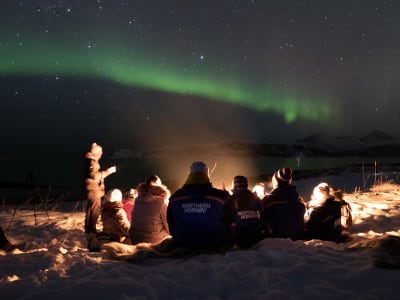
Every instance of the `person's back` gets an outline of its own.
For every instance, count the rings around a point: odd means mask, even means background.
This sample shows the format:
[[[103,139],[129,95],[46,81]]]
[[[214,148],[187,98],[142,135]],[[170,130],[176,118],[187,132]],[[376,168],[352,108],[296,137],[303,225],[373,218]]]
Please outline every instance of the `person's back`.
[[[331,196],[331,189],[329,185],[325,183],[321,183],[314,188],[313,193],[313,199],[309,203],[309,208],[307,217],[308,219],[306,223],[306,239],[318,239],[338,242],[343,240],[342,234],[343,230],[341,223],[341,202],[336,200],[332,194]]]
[[[233,189],[230,197],[228,206],[230,206],[234,213],[235,219],[233,226],[233,235],[235,244],[242,248],[246,248],[258,242],[261,238],[261,226],[259,216],[262,206],[262,202],[253,192],[248,189],[248,182],[245,176],[238,175],[234,177]]]
[[[293,240],[299,240],[304,239],[304,233],[305,227],[304,220],[305,206],[303,200],[299,195],[296,188],[292,183],[292,171],[288,168],[283,168],[275,172],[272,179],[274,187],[270,194],[263,199],[263,209],[261,215],[262,226],[266,237],[286,238],[290,238]]]
[[[341,215],[341,206],[339,202],[334,200],[334,198],[329,198],[320,206],[315,208],[311,213],[308,221],[306,225],[307,233],[307,239],[316,239],[332,241],[337,241],[342,233],[342,227],[340,223]]]
[[[188,248],[212,250],[219,250],[227,244],[230,236],[230,229],[229,225],[233,220],[226,215],[226,204],[229,194],[225,191],[213,188],[209,178],[207,166],[201,162],[194,162],[191,167],[191,171],[183,187],[175,192],[171,197],[168,205],[167,218],[171,235],[175,246]]]
[[[167,207],[167,203],[170,193],[166,186],[162,184],[160,179],[155,175],[154,175],[147,178],[146,183],[139,184],[137,188],[138,195],[132,212],[130,234],[132,244],[136,244],[141,242],[154,243],[158,243],[169,235],[169,230],[166,217]]]
[[[103,229],[100,235],[106,235],[110,237],[112,241],[124,242],[129,235],[129,230],[130,224],[125,211],[124,212],[122,201],[122,195],[121,191],[117,189],[113,189],[108,192],[106,196],[106,200],[102,208],[101,217],[103,225]]]

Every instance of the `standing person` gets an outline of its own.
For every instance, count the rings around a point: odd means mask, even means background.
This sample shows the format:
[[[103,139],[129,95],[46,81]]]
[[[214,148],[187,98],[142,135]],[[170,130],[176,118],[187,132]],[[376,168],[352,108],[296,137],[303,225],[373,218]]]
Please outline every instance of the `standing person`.
[[[238,175],[234,177],[232,194],[229,200],[229,205],[234,212],[235,218],[233,225],[233,235],[235,244],[243,248],[247,248],[258,242],[261,238],[261,225],[259,217],[259,214],[262,208],[262,203],[255,193],[254,193],[248,189],[248,179],[244,176]]]
[[[132,188],[127,191],[126,196],[122,201],[123,205],[123,207],[127,215],[129,222],[131,222],[131,216],[134,205],[135,200],[137,197],[137,193],[136,189]]]
[[[228,192],[213,187],[209,175],[209,169],[204,162],[193,162],[190,168],[190,172],[182,188],[178,189],[171,197],[168,205],[167,218],[174,246],[178,247],[216,251],[225,250],[230,241],[230,225],[234,219],[233,214],[228,214],[227,208],[227,203],[229,196]]]
[[[166,217],[168,201],[170,196],[170,192],[166,186],[162,184],[161,179],[156,175],[152,175],[147,178],[145,183],[140,183],[136,189],[138,194],[132,212],[130,234],[132,244],[136,244],[142,242],[153,243],[158,243],[169,235],[169,230]]]
[[[335,197],[331,192],[331,187],[326,183],[319,183],[313,190],[312,199],[308,204],[309,209],[305,215],[306,221],[306,239],[316,239],[339,242],[343,242],[349,238],[349,235],[343,233],[343,228],[341,221],[342,213],[341,202],[335,199]]]
[[[88,151],[84,156],[86,164],[87,162],[86,171],[85,186],[87,201],[86,213],[85,218],[85,232],[87,235],[88,240],[92,237],[96,235],[97,231],[96,225],[100,214],[101,206],[101,200],[105,193],[105,189],[104,180],[107,176],[116,172],[116,168],[117,167],[113,166],[105,170],[100,170],[100,166],[99,161],[103,155],[102,147],[96,143],[92,143],[89,153]]]
[[[305,226],[304,221],[305,205],[303,200],[299,195],[296,188],[292,183],[292,169],[284,166],[283,168],[273,173],[272,180],[272,191],[263,198],[263,209],[261,215],[261,221],[263,228],[266,237],[289,238],[293,240],[299,240],[304,239],[304,232]]]

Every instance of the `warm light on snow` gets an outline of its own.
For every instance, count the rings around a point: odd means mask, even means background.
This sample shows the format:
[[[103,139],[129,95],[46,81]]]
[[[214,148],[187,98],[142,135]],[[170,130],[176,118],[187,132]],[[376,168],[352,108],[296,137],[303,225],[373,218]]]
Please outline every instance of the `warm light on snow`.
[[[354,237],[353,241],[342,244],[317,240],[293,242],[287,239],[264,239],[251,249],[229,252],[225,255],[207,254],[179,259],[149,258],[138,264],[110,260],[107,252],[91,253],[87,251],[83,225],[84,215],[82,204],[74,208],[75,203],[64,203],[55,210],[33,212],[29,207],[14,212],[14,207],[3,206],[0,212],[1,225],[5,230],[10,224],[10,230],[6,233],[11,242],[27,242],[24,251],[15,250],[12,254],[0,250],[0,287],[2,299],[38,299],[51,297],[57,299],[78,299],[87,298],[118,299],[147,298],[158,299],[167,297],[185,299],[213,298],[246,299],[317,299],[323,297],[334,299],[342,298],[363,299],[397,299],[400,289],[398,283],[399,269],[389,270],[376,268],[371,261],[371,248],[350,250],[352,246],[371,241],[387,234],[400,236],[400,190],[398,185],[381,185],[370,191],[343,195],[345,199],[351,204],[355,221],[351,231]],[[295,182],[299,186],[306,186],[308,180]]]

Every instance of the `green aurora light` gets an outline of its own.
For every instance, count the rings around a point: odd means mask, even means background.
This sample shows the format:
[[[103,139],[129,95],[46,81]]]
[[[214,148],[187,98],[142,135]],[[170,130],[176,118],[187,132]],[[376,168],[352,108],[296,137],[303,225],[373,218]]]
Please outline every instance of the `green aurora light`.
[[[193,68],[193,63],[186,63],[182,60],[168,60],[164,62],[157,55],[153,55],[148,51],[127,49],[118,51],[119,47],[112,48],[95,44],[95,47],[82,46],[76,46],[76,43],[62,44],[55,42],[54,43],[17,45],[14,40],[11,44],[3,44],[0,50],[0,75],[58,76],[107,79],[124,85],[167,92],[199,96],[214,100],[228,102],[262,112],[272,112],[283,116],[287,123],[292,123],[299,119],[321,122],[328,120],[334,109],[325,102],[292,95],[286,91],[280,92],[268,87],[271,83],[258,83],[246,84],[236,78],[243,77],[226,72],[221,73],[207,65],[199,65]]]

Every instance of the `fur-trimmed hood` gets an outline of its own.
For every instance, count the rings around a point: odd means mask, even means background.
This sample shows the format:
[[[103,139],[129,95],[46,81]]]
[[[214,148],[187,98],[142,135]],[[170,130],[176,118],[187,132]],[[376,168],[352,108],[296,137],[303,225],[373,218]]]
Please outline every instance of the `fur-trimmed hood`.
[[[164,201],[168,200],[171,194],[167,187],[164,185],[154,185],[143,183],[142,183],[138,185],[137,189],[138,195],[135,201],[136,202],[143,202],[160,201]]]

